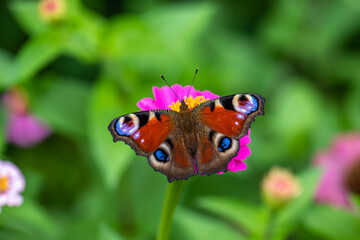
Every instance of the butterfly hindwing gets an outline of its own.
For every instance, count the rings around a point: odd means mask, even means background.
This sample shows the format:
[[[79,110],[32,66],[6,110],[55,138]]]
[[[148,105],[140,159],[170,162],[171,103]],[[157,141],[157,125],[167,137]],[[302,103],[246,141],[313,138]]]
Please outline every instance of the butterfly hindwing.
[[[134,149],[134,150],[138,155],[147,156],[149,163],[156,171],[160,171],[168,177],[169,182],[174,180],[187,178],[195,174],[195,170],[190,157],[185,150],[185,146],[181,137],[178,121],[178,116],[176,112],[169,110],[152,110],[150,111],[143,111],[124,115],[114,119],[110,124],[108,128],[112,134],[114,142],[119,141],[123,141]]]
[[[208,175],[219,172],[226,172],[228,163],[232,158],[236,156],[239,150],[239,140],[232,138],[226,136],[218,132],[216,132],[208,128],[207,132],[209,136],[208,138],[199,138],[200,142],[199,143],[198,150],[196,158],[196,166],[198,174],[204,174]],[[219,149],[219,145],[221,146]]]
[[[239,150],[239,139],[247,134],[252,122],[257,115],[264,114],[264,98],[256,94],[236,94],[207,101],[197,106],[193,110],[194,114],[197,116],[198,126],[202,126],[203,130],[202,131],[207,133],[207,136],[199,136],[199,149],[196,160],[196,167],[199,174],[208,174],[226,170],[226,166],[232,158],[236,156]]]

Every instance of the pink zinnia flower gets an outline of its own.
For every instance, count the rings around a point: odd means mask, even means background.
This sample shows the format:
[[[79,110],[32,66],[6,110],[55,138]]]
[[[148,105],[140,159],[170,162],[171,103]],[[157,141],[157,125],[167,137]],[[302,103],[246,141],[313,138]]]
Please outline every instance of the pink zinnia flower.
[[[360,133],[354,133],[350,134],[339,135],[334,141],[332,147],[326,151],[321,152],[317,154],[314,160],[315,165],[322,167],[324,171],[323,175],[317,190],[316,197],[315,197],[318,202],[327,203],[336,206],[352,209],[352,206],[350,200],[350,192],[355,192],[360,193]]]
[[[7,134],[7,141],[21,147],[27,147],[32,146],[40,142],[50,134],[51,130],[35,116],[28,112],[27,107],[27,103],[26,99],[25,94],[21,89],[14,89],[4,94],[3,99],[2,98],[7,114],[7,124],[6,128]]]
[[[175,95],[168,86],[165,86],[160,89],[157,87],[153,87],[153,93],[155,99],[149,98],[145,98],[140,100],[136,105],[142,110],[165,109],[170,109],[178,111],[180,106],[180,102]],[[193,87],[189,86],[182,87],[181,85],[176,84],[171,87],[180,99],[186,99],[190,88],[191,88],[190,92],[189,97],[186,101],[190,109],[199,104],[207,100],[218,98],[219,96],[207,90],[203,91],[196,91]],[[228,171],[236,172],[241,171],[246,169],[245,159],[252,153],[247,145],[250,143],[250,139],[249,134],[240,139],[240,148],[238,153],[236,157],[231,160],[228,165]]]
[[[20,194],[24,189],[25,185],[25,181],[23,176],[17,166],[10,162],[0,160],[0,213],[1,211],[1,207],[6,205],[9,206],[18,206],[22,204],[24,198]]]

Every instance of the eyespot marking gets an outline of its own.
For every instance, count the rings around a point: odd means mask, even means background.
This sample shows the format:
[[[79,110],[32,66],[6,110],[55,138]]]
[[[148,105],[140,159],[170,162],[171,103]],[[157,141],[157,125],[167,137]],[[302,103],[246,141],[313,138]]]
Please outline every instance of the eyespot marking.
[[[127,115],[122,117],[118,119],[115,123],[115,129],[118,135],[119,134],[121,136],[130,136],[139,129],[139,118],[134,114],[129,114]]]
[[[240,101],[244,101],[248,100],[247,96],[244,94],[242,94],[239,98]]]
[[[132,119],[133,118],[128,115],[127,115],[123,117],[123,122],[126,123],[132,120]]]
[[[209,132],[209,139],[212,143],[213,141],[213,136],[215,132],[215,130],[214,132],[213,130]]]
[[[240,113],[247,115],[257,110],[258,108],[258,102],[257,98],[251,95],[247,94],[238,94],[237,96],[236,94],[232,100],[232,103],[234,110]]]
[[[171,149],[173,148],[173,144],[171,140],[169,139],[170,138],[166,139],[166,141],[169,145]]]
[[[224,137],[219,141],[218,148],[220,152],[224,152],[229,149],[230,149],[232,144],[232,140],[228,137]]]
[[[169,160],[169,156],[165,151],[161,149],[157,149],[154,153],[155,159],[158,161],[164,162],[168,162]]]

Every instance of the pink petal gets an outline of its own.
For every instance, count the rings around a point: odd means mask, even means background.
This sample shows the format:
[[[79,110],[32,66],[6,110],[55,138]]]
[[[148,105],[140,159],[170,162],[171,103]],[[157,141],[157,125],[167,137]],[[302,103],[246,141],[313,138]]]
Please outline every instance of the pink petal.
[[[148,110],[157,109],[161,109],[160,107],[154,99],[150,98],[144,98],[140,100],[137,104],[138,107],[142,110]]]
[[[234,172],[246,170],[247,167],[245,163],[242,161],[234,159],[232,159],[229,163],[227,169],[229,171]],[[225,172],[219,172],[216,174],[222,174]]]
[[[242,146],[247,145],[251,143],[251,140],[249,134],[250,136],[250,130],[249,128],[248,132],[249,133],[241,138],[240,139],[240,146]]]
[[[178,99],[168,86],[165,86],[160,89],[159,88],[155,86],[154,88],[153,86],[153,91],[155,99],[156,102],[161,109],[170,109],[168,106],[172,104],[172,102],[176,102]]]
[[[249,147],[247,146],[241,146],[237,155],[237,157],[236,155],[233,159],[245,161],[243,160],[246,160],[247,157],[251,155],[251,151]]]
[[[326,171],[322,179],[319,184],[315,199],[318,201],[330,204],[337,206],[341,206],[346,207],[350,206],[350,202],[347,195],[347,191],[343,185],[343,173],[339,171],[335,166],[330,166]]]
[[[230,171],[234,172],[246,170],[247,167],[245,163],[241,161],[233,160],[229,163],[233,162],[234,163],[230,165],[230,168],[228,165],[228,171]]]
[[[207,90],[204,91],[199,94],[199,96],[201,95],[208,99],[214,99],[219,97],[219,96]]]
[[[172,88],[179,97],[181,100],[185,98],[188,95],[188,91],[190,86],[188,86],[182,87],[182,86],[178,84],[174,84],[172,87]],[[193,88],[190,92],[190,96],[191,95],[193,91],[194,92]]]
[[[323,170],[323,174],[316,193],[315,199],[319,202],[331,204],[335,206],[344,207],[352,210],[352,206],[350,202],[350,194],[345,184],[346,174],[353,165],[355,161],[360,161],[360,134],[356,133],[352,133],[348,134],[344,134],[337,137],[334,141],[332,147],[325,151],[320,152],[316,154],[313,161],[314,165],[320,166]]]

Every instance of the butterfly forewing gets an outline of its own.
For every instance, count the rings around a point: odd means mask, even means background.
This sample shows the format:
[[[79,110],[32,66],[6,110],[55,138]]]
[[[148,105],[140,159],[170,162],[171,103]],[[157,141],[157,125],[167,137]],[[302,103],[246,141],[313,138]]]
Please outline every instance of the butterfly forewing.
[[[209,174],[221,171],[226,171],[226,167],[230,160],[237,155],[239,148],[239,139],[247,134],[252,122],[257,115],[264,114],[263,108],[264,106],[264,98],[256,94],[236,94],[207,101],[199,105],[192,110],[197,118],[199,126],[203,126],[202,129],[208,133],[207,138],[202,135],[199,138],[199,149],[196,160],[196,167],[199,174]]]

